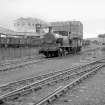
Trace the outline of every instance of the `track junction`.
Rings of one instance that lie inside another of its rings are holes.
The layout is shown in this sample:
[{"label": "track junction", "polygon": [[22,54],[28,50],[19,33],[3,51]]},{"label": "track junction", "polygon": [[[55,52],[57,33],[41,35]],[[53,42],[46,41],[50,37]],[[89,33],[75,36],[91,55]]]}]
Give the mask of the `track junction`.
[{"label": "track junction", "polygon": [[[76,84],[86,77],[92,73],[96,71],[100,68],[104,66],[104,62],[105,58],[100,58],[102,59],[98,59],[95,61],[91,61],[93,62],[84,65],[72,68],[68,68],[65,70],[51,73],[42,75],[42,76],[35,77],[26,79],[27,80],[17,81],[13,83],[9,83],[5,85],[0,87],[0,92],[1,96],[0,97],[1,103],[4,102],[2,103],[14,102],[14,100],[18,100],[21,96],[22,97],[26,96],[32,93],[35,93],[40,90],[44,88],[43,87],[47,86],[47,88],[51,87],[53,84],[57,84],[62,82],[63,81],[67,81],[68,79],[70,84],[66,83],[66,84],[68,87],[71,83],[73,87],[76,82]],[[60,88],[59,90],[58,88],[55,93],[55,89],[54,88],[52,94],[51,91],[47,93],[50,93],[46,95],[45,94],[46,98],[42,99],[38,99],[38,102],[35,102],[35,104],[37,103],[38,105],[42,105],[44,103],[49,102],[50,99],[51,103],[53,101],[52,96],[54,99],[58,97],[56,94],[58,94],[60,91],[62,94],[63,89],[65,92],[65,88],[69,88],[67,87],[64,88],[64,86],[60,85]],[[59,84],[58,86],[57,88],[59,87]],[[74,80],[75,82],[73,82]],[[50,94],[52,95],[49,95]]]}]

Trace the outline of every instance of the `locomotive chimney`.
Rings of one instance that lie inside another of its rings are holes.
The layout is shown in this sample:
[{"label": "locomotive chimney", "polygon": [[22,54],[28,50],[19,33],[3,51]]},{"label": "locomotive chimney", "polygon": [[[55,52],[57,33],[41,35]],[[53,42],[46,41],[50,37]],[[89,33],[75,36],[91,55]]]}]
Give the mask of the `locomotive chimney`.
[{"label": "locomotive chimney", "polygon": [[49,27],[49,33],[53,32],[52,31],[52,27],[50,25]]}]

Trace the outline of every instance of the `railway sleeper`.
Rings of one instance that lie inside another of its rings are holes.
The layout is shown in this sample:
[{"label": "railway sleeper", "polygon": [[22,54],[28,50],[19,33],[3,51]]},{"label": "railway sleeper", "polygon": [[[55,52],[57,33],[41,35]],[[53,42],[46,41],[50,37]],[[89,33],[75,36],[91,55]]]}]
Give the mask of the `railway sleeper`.
[{"label": "railway sleeper", "polygon": [[59,82],[60,81],[57,80],[47,83],[48,86],[52,86]]},{"label": "railway sleeper", "polygon": [[27,90],[20,93],[14,94],[3,99],[3,100],[8,101],[17,100],[19,97],[24,96],[25,96],[32,93],[33,90],[31,89],[29,90]]},{"label": "railway sleeper", "polygon": [[17,88],[13,87],[11,88],[10,88],[7,90],[3,92],[10,92],[15,90]]},{"label": "railway sleeper", "polygon": [[64,92],[64,94],[66,94],[68,90],[68,87],[63,90]]},{"label": "railway sleeper", "polygon": [[64,78],[63,81],[64,81],[68,80],[68,76]]},{"label": "railway sleeper", "polygon": [[42,76],[37,76],[39,77],[34,77],[39,80],[43,78]]},{"label": "railway sleeper", "polygon": [[51,73],[43,75],[42,74],[42,78],[45,78],[53,75],[55,73]]},{"label": "railway sleeper", "polygon": [[53,82],[46,84],[50,86],[57,84],[55,83],[58,83],[58,80],[54,80],[56,81],[51,81]]},{"label": "railway sleeper", "polygon": [[1,91],[3,92],[4,91],[10,90],[12,88],[8,87],[2,87],[0,90]]},{"label": "railway sleeper", "polygon": [[34,90],[34,91],[38,91],[38,90],[42,89],[42,86],[37,86],[39,87],[35,87]]},{"label": "railway sleeper", "polygon": [[25,96],[31,94],[33,91],[33,89],[28,89],[30,90],[23,91],[21,94],[21,96]]},{"label": "railway sleeper", "polygon": [[35,89],[33,90],[37,89],[35,90],[40,89],[41,89],[43,85],[38,85],[36,86],[31,86]]},{"label": "railway sleeper", "polygon": [[[3,90],[1,90],[1,95],[2,93],[4,94],[4,93],[11,92],[11,91],[14,91],[16,88],[15,87],[11,87],[11,88],[3,89]],[[5,92],[3,93],[3,92]]]},{"label": "railway sleeper", "polygon": [[50,86],[52,86],[56,84],[56,83],[57,82],[53,81],[50,83],[49,82]]},{"label": "railway sleeper", "polygon": [[[35,83],[37,84],[32,84],[31,87],[35,87],[36,88],[40,86],[41,84],[42,83]],[[42,84],[42,85],[43,85],[44,84]]]},{"label": "railway sleeper", "polygon": [[63,89],[60,93],[60,97],[64,95],[64,91]]},{"label": "railway sleeper", "polygon": [[15,94],[14,94],[10,96],[8,96],[4,98],[3,99],[4,102],[12,101],[17,99],[22,95],[19,93]]},{"label": "railway sleeper", "polygon": [[27,86],[23,88],[23,91],[26,90],[30,89],[32,86]]},{"label": "railway sleeper", "polygon": [[27,84],[27,81],[25,80],[20,81],[18,83],[19,85],[23,85]]},{"label": "railway sleeper", "polygon": [[27,80],[27,84],[32,83],[35,81],[34,78],[29,79]]},{"label": "railway sleeper", "polygon": [[77,81],[73,83],[72,86],[75,86],[79,83]]},{"label": "railway sleeper", "polygon": [[74,87],[71,85],[66,87],[69,89],[68,90],[72,89]]},{"label": "railway sleeper", "polygon": [[56,96],[57,98],[61,97],[63,93],[61,92],[57,93]]},{"label": "railway sleeper", "polygon": [[51,83],[47,83],[46,85],[51,86]]},{"label": "railway sleeper", "polygon": [[9,86],[14,88],[21,85],[25,85],[23,84],[19,84],[18,82],[14,84],[12,83],[8,84],[11,85]]},{"label": "railway sleeper", "polygon": [[48,100],[41,105],[49,105],[49,101]]},{"label": "railway sleeper", "polygon": [[51,98],[47,100],[47,105],[51,104],[52,102],[56,100],[55,96],[51,97]]},{"label": "railway sleeper", "polygon": [[67,76],[67,80],[68,80],[72,77],[69,76]]},{"label": "railway sleeper", "polygon": [[79,79],[76,83],[78,84],[82,82],[82,79]]}]

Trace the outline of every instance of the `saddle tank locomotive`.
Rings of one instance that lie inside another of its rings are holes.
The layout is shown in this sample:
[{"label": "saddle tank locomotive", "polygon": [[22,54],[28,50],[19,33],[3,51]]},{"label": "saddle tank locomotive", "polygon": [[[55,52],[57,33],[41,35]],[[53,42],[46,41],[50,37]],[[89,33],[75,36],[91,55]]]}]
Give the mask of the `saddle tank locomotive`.
[{"label": "saddle tank locomotive", "polygon": [[83,26],[81,22],[77,21],[71,21],[67,22],[53,22],[51,26],[49,28],[49,32],[43,35],[43,38],[41,40],[41,47],[39,51],[39,54],[42,54],[46,56],[47,57],[51,57],[64,56],[71,53],[73,54],[81,51],[82,46],[83,34]]}]

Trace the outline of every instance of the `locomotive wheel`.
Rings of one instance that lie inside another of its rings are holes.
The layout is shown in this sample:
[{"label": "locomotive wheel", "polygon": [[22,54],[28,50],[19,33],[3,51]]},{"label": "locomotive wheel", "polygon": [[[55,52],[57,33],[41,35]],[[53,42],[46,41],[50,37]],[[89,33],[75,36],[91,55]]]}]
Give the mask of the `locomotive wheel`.
[{"label": "locomotive wheel", "polygon": [[52,52],[52,57],[55,57],[56,55],[56,51]]},{"label": "locomotive wheel", "polygon": [[43,54],[48,58],[57,56],[56,57],[59,55],[58,54],[57,52],[47,52]]},{"label": "locomotive wheel", "polygon": [[50,57],[54,57],[54,52],[51,52],[50,55]]},{"label": "locomotive wheel", "polygon": [[59,50],[57,55],[59,56],[62,56],[61,52]]},{"label": "locomotive wheel", "polygon": [[48,52],[45,52],[44,54],[48,59]]},{"label": "locomotive wheel", "polygon": [[68,51],[64,49],[63,52],[63,56],[66,56],[68,53]]},{"label": "locomotive wheel", "polygon": [[56,51],[56,57],[60,56],[59,55],[59,51]]},{"label": "locomotive wheel", "polygon": [[59,56],[58,51],[55,51],[54,53],[54,57],[58,57]]},{"label": "locomotive wheel", "polygon": [[60,56],[63,56],[63,50],[60,48],[58,52],[59,57]]},{"label": "locomotive wheel", "polygon": [[47,55],[48,58],[52,57],[52,54],[48,52]]}]

